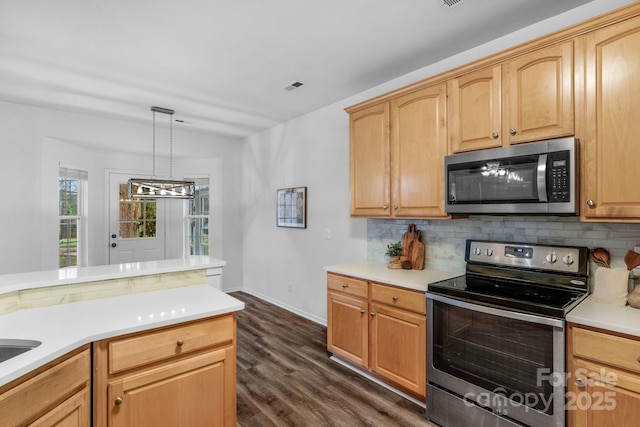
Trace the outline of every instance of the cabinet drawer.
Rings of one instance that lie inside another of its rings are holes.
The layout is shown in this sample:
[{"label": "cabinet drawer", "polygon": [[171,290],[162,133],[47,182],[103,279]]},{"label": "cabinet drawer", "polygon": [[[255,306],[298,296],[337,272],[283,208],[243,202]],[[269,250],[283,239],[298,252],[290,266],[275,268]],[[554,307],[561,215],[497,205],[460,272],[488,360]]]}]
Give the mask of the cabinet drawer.
[{"label": "cabinet drawer", "polygon": [[409,290],[375,283],[371,283],[371,300],[377,302],[412,311],[419,313],[426,314],[426,296],[424,292]]},{"label": "cabinet drawer", "polygon": [[640,373],[640,341],[584,329],[577,327],[573,327],[573,355],[577,357],[598,361],[608,365],[617,367]]},{"label": "cabinet drawer", "polygon": [[232,341],[234,337],[234,315],[227,315],[188,324],[183,324],[173,327],[165,328],[110,341],[108,345],[109,356],[109,375],[129,369],[141,366],[223,343]]},{"label": "cabinet drawer", "polygon": [[347,294],[363,298],[367,298],[367,281],[346,276],[344,276],[328,273],[327,277],[329,290],[339,291]]}]

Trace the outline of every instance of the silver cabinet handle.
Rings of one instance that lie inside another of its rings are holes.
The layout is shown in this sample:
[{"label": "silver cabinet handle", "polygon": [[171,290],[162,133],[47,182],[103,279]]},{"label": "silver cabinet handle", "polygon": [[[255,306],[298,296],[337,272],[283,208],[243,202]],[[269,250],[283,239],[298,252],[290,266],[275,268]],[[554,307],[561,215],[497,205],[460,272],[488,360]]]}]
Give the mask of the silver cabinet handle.
[{"label": "silver cabinet handle", "polygon": [[398,209],[398,206],[397,205],[393,205],[393,209],[396,210]]},{"label": "silver cabinet handle", "polygon": [[184,340],[180,339],[178,339],[176,343],[177,346],[179,347],[183,346],[184,342]]},{"label": "silver cabinet handle", "polygon": [[363,309],[360,310],[360,311],[363,316],[365,314],[365,310]]},{"label": "silver cabinet handle", "polygon": [[593,208],[594,208],[596,204],[592,199],[588,199],[590,200],[586,200],[588,201],[586,202],[588,207]]},{"label": "silver cabinet handle", "polygon": [[517,132],[515,128],[511,128],[510,130],[510,134],[513,136],[514,134],[515,136]]},{"label": "silver cabinet handle", "polygon": [[499,137],[499,133],[497,132],[493,132],[492,135],[493,139],[497,139]]},{"label": "silver cabinet handle", "polygon": [[578,387],[582,388],[586,386],[586,382],[584,378],[576,378],[575,383]]},{"label": "silver cabinet handle", "polygon": [[388,205],[384,205],[383,208],[383,210],[387,210],[388,209]]},{"label": "silver cabinet handle", "polygon": [[392,299],[395,303],[398,299],[398,297],[394,295],[393,297],[392,295]]},{"label": "silver cabinet handle", "polygon": [[370,315],[372,318],[376,315],[375,314],[374,312],[371,312]]},{"label": "silver cabinet handle", "polygon": [[343,283],[342,282],[342,287],[344,290],[347,286],[347,284]]},{"label": "silver cabinet handle", "polygon": [[118,396],[115,400],[115,402],[114,400],[115,405],[119,406],[120,405],[124,402],[124,399],[122,397]]}]

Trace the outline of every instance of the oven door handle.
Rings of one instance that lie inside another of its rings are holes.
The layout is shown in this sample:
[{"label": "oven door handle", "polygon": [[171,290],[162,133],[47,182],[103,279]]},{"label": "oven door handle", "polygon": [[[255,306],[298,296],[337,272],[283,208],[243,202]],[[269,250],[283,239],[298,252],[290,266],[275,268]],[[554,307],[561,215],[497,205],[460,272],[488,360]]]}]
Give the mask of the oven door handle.
[{"label": "oven door handle", "polygon": [[534,323],[547,325],[565,330],[564,329],[564,320],[524,313],[506,310],[459,300],[427,292],[426,297],[433,300],[442,302],[451,305],[466,309],[493,315]]}]

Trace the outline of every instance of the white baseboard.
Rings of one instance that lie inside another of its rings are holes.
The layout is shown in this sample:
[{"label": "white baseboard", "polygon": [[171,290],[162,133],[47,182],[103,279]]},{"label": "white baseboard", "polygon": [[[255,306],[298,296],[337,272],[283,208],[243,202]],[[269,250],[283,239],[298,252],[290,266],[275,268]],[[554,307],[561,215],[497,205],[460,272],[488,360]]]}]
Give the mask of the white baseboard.
[{"label": "white baseboard", "polygon": [[426,402],[422,402],[382,381],[369,373],[357,367],[343,361],[331,355],[330,360],[331,360],[355,372],[374,382],[395,393],[417,405],[421,407],[426,409]]},{"label": "white baseboard", "polygon": [[[266,301],[279,307],[298,315],[321,325],[326,327],[327,323],[326,319],[321,319],[316,316],[298,309],[280,301],[273,299],[272,298],[254,291],[246,289],[240,289],[237,291],[241,291]],[[233,292],[229,291],[225,290],[225,292]]]}]

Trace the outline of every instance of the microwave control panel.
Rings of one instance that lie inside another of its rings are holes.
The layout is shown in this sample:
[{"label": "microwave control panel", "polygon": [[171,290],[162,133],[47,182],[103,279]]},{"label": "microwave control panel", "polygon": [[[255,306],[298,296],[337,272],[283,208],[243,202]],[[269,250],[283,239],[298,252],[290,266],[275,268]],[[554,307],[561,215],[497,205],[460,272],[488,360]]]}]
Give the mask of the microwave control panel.
[{"label": "microwave control panel", "polygon": [[549,192],[548,197],[550,202],[570,202],[570,178],[571,174],[570,167],[570,152],[568,151],[550,152],[548,162]]}]

